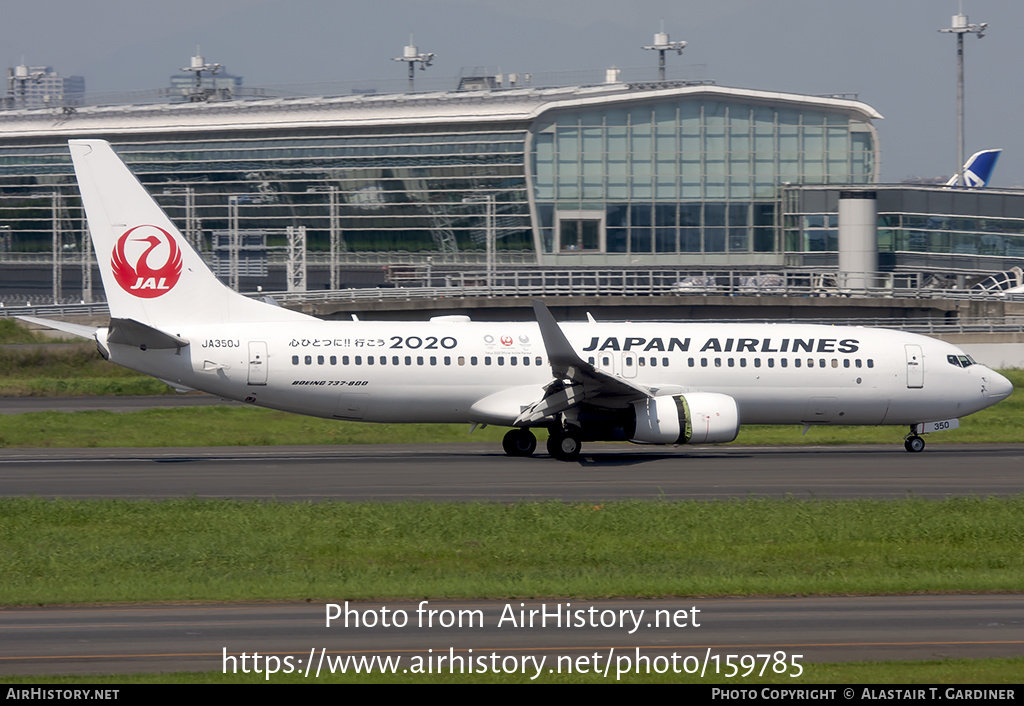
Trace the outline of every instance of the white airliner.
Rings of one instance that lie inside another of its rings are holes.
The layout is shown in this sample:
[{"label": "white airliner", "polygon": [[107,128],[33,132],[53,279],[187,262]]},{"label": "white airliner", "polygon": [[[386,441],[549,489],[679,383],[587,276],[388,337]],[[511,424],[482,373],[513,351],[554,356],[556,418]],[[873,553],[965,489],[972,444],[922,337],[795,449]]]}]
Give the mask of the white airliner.
[{"label": "white airliner", "polygon": [[617,440],[648,444],[701,444],[733,441],[741,423],[802,425],[905,425],[907,451],[923,451],[921,434],[958,427],[958,419],[999,402],[1013,391],[1009,381],[952,345],[919,335],[871,328],[781,324],[601,323],[594,321],[558,324],[541,301],[534,302],[536,323],[476,323],[463,316],[441,316],[425,322],[326,321],[243,296],[223,286],[104,140],[73,140],[69,145],[110,309],[110,326],[98,328],[25,317],[29,320],[95,340],[104,358],[173,384],[260,406],[321,417],[372,422],[453,422],[509,426],[503,445],[507,455],[532,455],[537,445],[531,427],[547,427],[549,455],[566,461],[579,457],[582,441]]}]

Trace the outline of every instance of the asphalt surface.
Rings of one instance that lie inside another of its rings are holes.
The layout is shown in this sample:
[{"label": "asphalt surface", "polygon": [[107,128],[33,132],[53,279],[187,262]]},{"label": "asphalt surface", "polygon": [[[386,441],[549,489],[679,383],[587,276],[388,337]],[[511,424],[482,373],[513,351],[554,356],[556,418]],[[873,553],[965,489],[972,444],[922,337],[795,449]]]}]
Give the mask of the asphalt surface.
[{"label": "asphalt surface", "polygon": [[[417,602],[364,602],[355,607],[362,619],[383,620],[382,607],[407,614],[406,627],[327,626],[324,600],[296,604],[31,607],[0,609],[0,674],[88,674],[186,670],[265,669],[268,664],[314,676],[346,657],[395,657],[398,670],[424,665],[444,669],[516,669],[549,678],[549,669],[608,672],[611,682],[619,669],[703,669],[709,681],[729,682],[730,663],[796,672],[797,665],[813,674],[815,662],[1024,655],[1024,595],[938,596],[578,601],[568,599],[474,602],[428,601],[438,621],[480,609],[480,623],[459,628],[418,627]],[[590,444],[580,462],[563,463],[542,455],[526,459],[505,457],[495,445],[475,443],[329,447],[9,450],[0,458],[0,495],[75,498],[240,498],[296,501],[429,499],[452,502],[475,501],[657,499],[714,499],[743,497],[882,498],[1014,495],[1021,493],[1024,445],[933,445],[922,454],[908,454],[899,446],[656,449]],[[513,625],[505,616],[568,604],[608,626]],[[687,625],[652,624],[657,610]]]},{"label": "asphalt surface", "polygon": [[268,499],[287,501],[416,500],[513,502],[523,500],[597,501],[619,499],[718,499],[755,496],[840,499],[1014,495],[1024,492],[1024,444],[966,445],[932,445],[919,455],[905,452],[901,445],[828,447],[702,447],[671,449],[603,444],[585,444],[583,457],[577,462],[560,462],[543,455],[527,458],[504,457],[497,444],[463,443],[359,446],[8,450],[0,457],[0,496],[160,499],[180,497]]},{"label": "asphalt surface", "polygon": [[[908,596],[882,597],[626,600],[529,600],[394,602],[346,603],[339,597],[336,619],[327,627],[328,603],[242,605],[112,606],[89,608],[19,608],[0,611],[0,674],[86,674],[267,668],[267,657],[278,658],[280,668],[305,673],[313,683],[341,658],[398,657],[398,671],[432,660],[435,674],[439,657],[474,658],[472,662],[454,662],[456,674],[480,666],[537,673],[540,683],[550,676],[549,669],[601,672],[609,665],[608,681],[614,682],[617,670],[656,669],[702,670],[708,682],[741,684],[729,663],[791,674],[802,668],[813,679],[815,663],[838,661],[970,658],[1024,655],[1024,596]],[[345,609],[352,610],[346,627]],[[444,661],[442,672],[454,663]]]}]

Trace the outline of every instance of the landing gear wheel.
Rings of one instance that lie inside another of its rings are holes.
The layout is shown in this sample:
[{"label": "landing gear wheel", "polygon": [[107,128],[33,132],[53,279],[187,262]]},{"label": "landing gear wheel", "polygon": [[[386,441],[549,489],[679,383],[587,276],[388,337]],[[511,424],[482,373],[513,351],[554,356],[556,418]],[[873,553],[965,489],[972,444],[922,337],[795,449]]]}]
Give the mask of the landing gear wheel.
[{"label": "landing gear wheel", "polygon": [[508,456],[529,456],[533,454],[537,445],[537,440],[534,434],[528,429],[518,429],[513,429],[506,433],[502,442],[503,449]]},{"label": "landing gear wheel", "polygon": [[923,451],[925,447],[925,441],[919,436],[916,435],[908,437],[905,441],[905,448],[907,452],[918,453]]},{"label": "landing gear wheel", "polygon": [[547,442],[547,450],[552,457],[562,461],[571,461],[575,460],[579,457],[581,450],[581,441],[579,433],[571,428],[567,430],[562,430],[552,431]]}]

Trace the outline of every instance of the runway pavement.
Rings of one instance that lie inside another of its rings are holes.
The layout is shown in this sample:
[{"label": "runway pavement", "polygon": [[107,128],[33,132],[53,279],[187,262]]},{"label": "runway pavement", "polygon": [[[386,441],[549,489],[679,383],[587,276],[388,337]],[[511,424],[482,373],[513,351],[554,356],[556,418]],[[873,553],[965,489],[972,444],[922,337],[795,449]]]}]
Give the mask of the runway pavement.
[{"label": "runway pavement", "polygon": [[359,446],[8,450],[0,458],[0,495],[76,498],[235,498],[292,501],[415,500],[512,502],[530,499],[593,501],[620,499],[718,499],[748,496],[854,498],[882,498],[1016,495],[1024,491],[1024,444],[934,445],[921,454],[908,454],[901,445],[822,447],[688,447],[670,450],[610,444],[590,444],[579,462],[565,463],[543,456],[510,459],[493,444],[466,443]]},{"label": "runway pavement", "polygon": [[[813,682],[815,663],[835,661],[970,658],[1024,655],[1024,596],[939,596],[633,600],[536,600],[359,602],[346,606],[343,599],[296,604],[236,605],[106,606],[91,608],[17,608],[0,611],[0,674],[86,674],[172,671],[251,670],[275,661],[282,671],[308,672],[310,682],[343,663],[339,660],[390,656],[399,672],[431,663],[433,671],[523,670],[543,681],[554,671],[602,672],[607,664],[609,681],[615,680],[617,670],[676,669],[693,673],[703,670],[707,682],[742,684],[732,667],[792,674],[804,669]],[[336,618],[327,626],[327,603],[337,603]]]},{"label": "runway pavement", "polygon": [[[284,670],[320,672],[344,658],[398,657],[396,669],[412,669],[444,655],[443,669],[538,669],[542,681],[551,669],[601,671],[608,665],[610,682],[619,668],[704,669],[708,681],[725,682],[731,664],[814,670],[814,662],[1024,655],[1024,595],[578,601],[559,599],[428,603],[437,612],[481,611],[480,625],[465,628],[371,627],[325,626],[325,600],[297,604],[0,608],[0,674],[51,674],[256,668],[253,652]],[[544,457],[506,458],[495,445],[474,443],[321,447],[9,450],[0,459],[0,495],[75,498],[232,498],[295,501],[367,500],[514,501],[526,500],[701,499],[746,497],[881,498],[1013,495],[1021,493],[1024,444],[932,446],[922,454],[908,454],[899,446],[804,447],[800,448],[707,447],[668,450],[593,444],[579,462],[565,463]],[[541,604],[593,611],[595,615],[643,616],[632,635],[622,622],[608,627],[516,626],[501,620],[506,610],[544,610]],[[418,602],[367,602],[356,609],[381,621],[383,605],[416,621]],[[686,615],[686,626],[648,623],[660,609],[666,619]]]}]

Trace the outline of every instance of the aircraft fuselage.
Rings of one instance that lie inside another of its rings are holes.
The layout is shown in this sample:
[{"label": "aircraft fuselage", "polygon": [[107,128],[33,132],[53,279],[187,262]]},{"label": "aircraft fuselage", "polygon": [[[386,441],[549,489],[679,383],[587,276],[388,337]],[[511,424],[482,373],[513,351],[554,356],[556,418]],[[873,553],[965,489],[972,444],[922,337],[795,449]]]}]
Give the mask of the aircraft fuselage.
[{"label": "aircraft fuselage", "polygon": [[[538,399],[552,377],[540,332],[536,323],[430,322],[310,322],[178,327],[173,333],[191,342],[182,349],[143,350],[125,345],[107,344],[112,361],[181,385],[266,407],[324,417],[379,422],[475,422],[511,426],[520,410]],[[961,366],[950,361],[964,353],[951,344],[915,334],[880,329],[780,324],[562,323],[562,329],[582,359],[600,369],[670,396],[695,391],[720,393],[735,398],[743,424],[788,424],[903,425],[968,415],[1003,399],[1011,389],[1005,378],[982,365]]]}]

